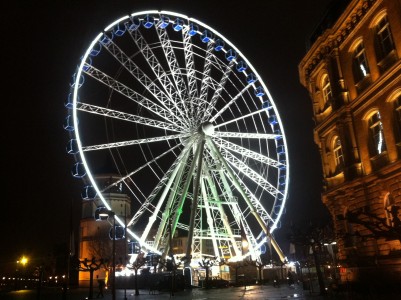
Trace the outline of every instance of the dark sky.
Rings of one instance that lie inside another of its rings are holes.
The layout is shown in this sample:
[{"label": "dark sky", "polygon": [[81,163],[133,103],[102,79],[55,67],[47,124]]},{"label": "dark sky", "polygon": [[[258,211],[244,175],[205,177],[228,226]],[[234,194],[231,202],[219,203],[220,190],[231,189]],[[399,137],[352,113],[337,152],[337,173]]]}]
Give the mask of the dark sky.
[{"label": "dark sky", "polygon": [[73,219],[78,220],[82,182],[71,176],[72,159],[65,152],[68,136],[63,127],[66,110],[64,105],[69,89],[69,82],[79,60],[89,43],[102,28],[121,16],[147,9],[169,10],[184,14],[199,20],[219,31],[245,55],[262,77],[274,99],[282,119],[287,137],[291,166],[289,199],[286,208],[287,213],[282,219],[283,229],[275,232],[279,240],[285,236],[286,228],[291,221],[317,220],[328,215],[320,202],[321,184],[321,166],[318,151],[313,141],[312,105],[307,92],[299,82],[297,66],[306,52],[306,41],[325,12],[330,0],[265,0],[229,1],[225,0],[139,1],[65,0],[44,1],[8,1],[14,4],[1,4],[2,50],[2,121],[3,127],[2,176],[6,193],[1,201],[2,215],[0,261],[13,260],[18,255],[24,253],[43,256],[50,252],[54,244],[66,241],[68,237],[71,202],[73,206]]}]

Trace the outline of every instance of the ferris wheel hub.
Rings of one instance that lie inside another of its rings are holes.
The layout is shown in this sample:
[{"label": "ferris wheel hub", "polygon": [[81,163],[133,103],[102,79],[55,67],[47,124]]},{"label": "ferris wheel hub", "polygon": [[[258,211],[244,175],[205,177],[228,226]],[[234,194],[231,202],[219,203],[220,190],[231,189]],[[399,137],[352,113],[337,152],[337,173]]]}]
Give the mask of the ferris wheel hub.
[{"label": "ferris wheel hub", "polygon": [[202,124],[201,128],[204,133],[205,134],[209,136],[213,135],[214,131],[214,125],[209,122],[204,122],[206,123]]}]

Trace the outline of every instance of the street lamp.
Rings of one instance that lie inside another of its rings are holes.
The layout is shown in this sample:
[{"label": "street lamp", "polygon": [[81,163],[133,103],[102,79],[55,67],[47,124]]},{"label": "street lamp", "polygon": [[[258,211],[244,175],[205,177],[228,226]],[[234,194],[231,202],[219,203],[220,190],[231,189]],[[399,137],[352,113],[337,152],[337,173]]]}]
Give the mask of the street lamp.
[{"label": "street lamp", "polygon": [[20,261],[21,264],[25,267],[25,266],[28,262],[28,258],[27,258],[24,256],[23,256]]}]

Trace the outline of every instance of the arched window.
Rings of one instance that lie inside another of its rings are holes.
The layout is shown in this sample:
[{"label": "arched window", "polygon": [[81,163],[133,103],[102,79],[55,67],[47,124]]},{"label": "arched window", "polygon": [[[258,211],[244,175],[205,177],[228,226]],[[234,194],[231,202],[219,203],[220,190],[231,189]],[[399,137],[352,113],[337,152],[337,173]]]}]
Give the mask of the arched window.
[{"label": "arched window", "polygon": [[355,83],[359,82],[367,76],[370,72],[365,49],[363,42],[360,42],[356,48],[353,54],[353,71],[354,75]]},{"label": "arched window", "polygon": [[393,204],[394,206],[394,201],[390,194],[391,193],[387,193],[384,198],[384,209],[386,220],[386,224],[390,226],[392,226],[392,216],[391,211]]},{"label": "arched window", "polygon": [[322,83],[322,89],[324,104],[325,109],[328,106],[326,105],[330,105],[330,101],[332,98],[332,91],[329,77],[327,74],[323,76]]},{"label": "arched window", "polygon": [[333,150],[336,168],[336,170],[340,171],[343,169],[344,165],[344,161],[343,152],[342,148],[341,141],[337,136],[334,140]]},{"label": "arched window", "polygon": [[376,33],[377,52],[378,59],[379,61],[385,58],[389,55],[391,51],[395,49],[393,40],[391,32],[390,25],[388,21],[387,16],[384,16],[377,24],[375,29]]},{"label": "arched window", "polygon": [[378,155],[382,153],[382,152],[386,150],[386,144],[385,142],[383,128],[381,120],[380,114],[381,113],[377,112],[370,117],[368,122],[369,124],[369,134],[372,146],[371,149],[372,155]]}]

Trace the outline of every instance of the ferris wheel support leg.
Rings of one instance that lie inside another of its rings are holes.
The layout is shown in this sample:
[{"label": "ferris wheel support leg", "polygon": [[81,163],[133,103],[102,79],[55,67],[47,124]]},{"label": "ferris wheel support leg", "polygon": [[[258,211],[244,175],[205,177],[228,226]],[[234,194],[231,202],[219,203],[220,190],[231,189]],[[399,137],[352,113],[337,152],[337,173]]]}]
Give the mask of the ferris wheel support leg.
[{"label": "ferris wheel support leg", "polygon": [[287,258],[284,254],[280,247],[274,238],[271,234],[268,228],[266,227],[267,232],[265,232],[270,239],[271,240],[271,244],[279,256],[281,261],[284,263],[286,263],[288,262]]},{"label": "ferris wheel support leg", "polygon": [[275,250],[284,264],[287,260],[284,254],[279,246],[271,234],[269,229],[256,210],[252,203],[248,197],[230,168],[225,160],[219,151],[217,147],[211,138],[207,137],[208,144],[213,151],[217,156],[231,178],[232,181],[236,188],[241,194],[243,198],[251,209],[251,212],[254,216],[265,233],[267,235],[271,238],[272,244]]},{"label": "ferris wheel support leg", "polygon": [[202,165],[202,160],[203,162],[202,155],[203,152],[205,141],[203,138],[197,150],[196,156],[197,162],[197,169],[196,180],[194,184],[194,193],[193,200],[191,208],[190,222],[189,224],[188,241],[186,251],[186,259],[187,257],[186,263],[189,265],[191,261],[190,257],[191,253],[193,235],[195,219],[195,213],[197,209],[198,199],[199,190]]}]

